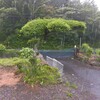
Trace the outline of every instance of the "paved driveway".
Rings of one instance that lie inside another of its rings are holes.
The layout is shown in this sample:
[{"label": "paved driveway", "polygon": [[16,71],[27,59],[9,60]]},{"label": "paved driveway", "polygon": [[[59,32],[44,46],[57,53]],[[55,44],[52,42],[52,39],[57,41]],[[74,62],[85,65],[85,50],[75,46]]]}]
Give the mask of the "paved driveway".
[{"label": "paved driveway", "polygon": [[[76,60],[70,59],[57,59],[64,64],[64,74],[66,75],[68,73],[74,77],[74,82],[76,79],[76,82],[78,78],[79,79],[81,92],[89,92],[91,95],[96,97],[97,98],[91,100],[100,100],[100,71],[99,69],[95,69],[90,66]],[[88,95],[88,99],[86,100],[90,100],[89,97],[90,99],[90,95]]]}]

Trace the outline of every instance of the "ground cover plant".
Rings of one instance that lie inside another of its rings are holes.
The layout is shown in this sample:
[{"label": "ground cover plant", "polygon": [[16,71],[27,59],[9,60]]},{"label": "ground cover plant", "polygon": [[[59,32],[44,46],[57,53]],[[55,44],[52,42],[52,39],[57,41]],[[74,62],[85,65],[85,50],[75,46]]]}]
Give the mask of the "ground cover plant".
[{"label": "ground cover plant", "polygon": [[24,59],[16,57],[12,57],[14,58],[0,58],[0,66],[11,67],[12,67],[16,66],[20,64],[25,65],[29,65],[30,64],[28,60],[29,59]]},{"label": "ground cover plant", "polygon": [[[16,72],[24,74],[23,75],[23,81],[30,84],[31,86],[39,84],[41,85],[56,84],[60,82],[60,73],[59,75],[58,69],[51,67],[50,66],[46,64],[42,64],[42,61],[38,58],[37,57],[34,51],[32,50],[34,49],[28,48],[21,48],[23,49],[19,51],[19,53],[18,57],[2,58],[0,58],[0,66],[9,67],[15,67],[15,65],[18,69],[18,71]],[[5,52],[7,51],[6,49]]]}]

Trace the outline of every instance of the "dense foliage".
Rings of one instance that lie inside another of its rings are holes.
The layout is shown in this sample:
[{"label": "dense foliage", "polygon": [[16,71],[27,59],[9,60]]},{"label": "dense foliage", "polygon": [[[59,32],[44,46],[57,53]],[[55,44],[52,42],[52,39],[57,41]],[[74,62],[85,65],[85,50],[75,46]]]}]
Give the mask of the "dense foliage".
[{"label": "dense foliage", "polygon": [[49,31],[50,32],[61,33],[65,33],[69,31],[70,30],[70,26],[67,24],[65,20],[59,19],[54,19],[54,20],[48,23],[47,27]]},{"label": "dense foliage", "polygon": [[[77,38],[81,35],[79,34],[83,34],[85,29],[86,29],[86,26],[84,22],[72,20],[67,20],[59,18],[55,18],[51,19],[36,19],[29,22],[22,27],[20,32],[22,33],[20,34],[23,34],[22,38],[27,38],[27,43],[29,44],[31,41],[35,46],[34,41],[37,44],[40,41],[39,46],[39,48],[44,49],[59,49],[63,48],[68,47],[68,44],[73,45],[73,43],[77,43],[79,40],[79,38]],[[37,43],[36,42],[35,40],[37,40]]]},{"label": "dense foliage", "polygon": [[60,80],[59,81],[60,75],[61,74],[59,74],[57,69],[49,66],[47,65],[42,65],[38,64],[38,66],[36,63],[35,65],[31,65],[31,66],[27,68],[27,67],[22,68],[21,71],[25,74],[24,79],[24,81],[32,85],[37,84],[44,85],[53,84],[57,84]]},{"label": "dense foliage", "polygon": [[92,52],[93,54],[93,49],[87,44],[85,43],[83,44],[82,45],[82,50],[87,56],[91,56]]},{"label": "dense foliage", "polygon": [[33,49],[27,48],[22,48],[22,50],[20,50],[20,57],[23,58],[28,58],[28,59],[33,57],[34,53]]},{"label": "dense foliage", "polygon": [[37,20],[33,20],[29,22],[23,27],[22,26],[21,32],[25,33],[23,34],[27,36],[29,35],[32,36],[34,34],[36,36],[43,34],[44,34],[45,29],[48,22],[48,20],[39,19]]}]

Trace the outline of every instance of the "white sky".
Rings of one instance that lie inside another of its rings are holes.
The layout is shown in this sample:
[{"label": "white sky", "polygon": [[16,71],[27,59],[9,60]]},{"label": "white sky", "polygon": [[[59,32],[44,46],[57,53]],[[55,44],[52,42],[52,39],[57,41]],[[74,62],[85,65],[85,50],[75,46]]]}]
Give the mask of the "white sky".
[{"label": "white sky", "polygon": [[[100,11],[100,0],[94,0],[94,1]],[[87,1],[85,0],[79,0],[82,1]],[[93,0],[89,0],[91,1]]]}]

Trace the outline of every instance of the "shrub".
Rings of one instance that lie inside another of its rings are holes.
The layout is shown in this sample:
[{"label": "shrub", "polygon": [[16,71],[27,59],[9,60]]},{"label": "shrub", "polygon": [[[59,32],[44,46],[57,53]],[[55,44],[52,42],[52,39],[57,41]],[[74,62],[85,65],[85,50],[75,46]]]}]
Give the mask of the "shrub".
[{"label": "shrub", "polygon": [[100,49],[96,49],[96,54],[99,55],[100,55]]},{"label": "shrub", "polygon": [[33,57],[34,52],[33,49],[29,48],[22,48],[22,50],[20,50],[20,57],[23,58],[28,58],[28,59]]},{"label": "shrub", "polygon": [[60,74],[59,74],[57,69],[49,66],[47,65],[36,65],[38,66],[34,65],[30,67],[22,67],[24,68],[23,71],[24,75],[25,73],[24,80],[24,81],[32,85],[37,84],[43,85],[52,84],[57,84],[55,83],[59,82]]},{"label": "shrub", "polygon": [[87,52],[87,50],[89,47],[90,46],[86,43],[82,44],[82,51]]},{"label": "shrub", "polygon": [[59,82],[60,74],[59,74],[57,69],[49,66],[48,65],[44,65],[40,63],[42,61],[39,59],[35,58],[31,58],[29,59],[30,65],[28,66],[21,66],[19,63],[18,67],[20,70],[20,72],[24,73],[24,82],[31,84],[33,86],[35,84],[45,85],[50,84],[55,84]]},{"label": "shrub", "polygon": [[83,43],[85,44],[82,44],[82,50],[87,56],[91,56],[91,55],[93,52],[93,48],[91,48],[87,43]]},{"label": "shrub", "polygon": [[93,52],[93,48],[89,47],[87,50],[86,54],[88,55],[86,56],[91,56],[91,55]]}]

